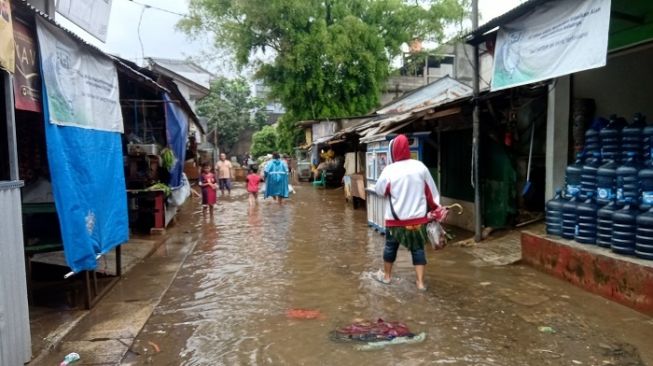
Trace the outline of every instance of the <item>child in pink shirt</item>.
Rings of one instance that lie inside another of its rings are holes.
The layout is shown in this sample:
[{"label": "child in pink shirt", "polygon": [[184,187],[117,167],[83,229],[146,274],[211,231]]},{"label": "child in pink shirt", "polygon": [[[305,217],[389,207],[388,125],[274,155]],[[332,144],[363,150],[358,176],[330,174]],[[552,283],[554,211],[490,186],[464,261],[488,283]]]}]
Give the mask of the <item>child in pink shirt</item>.
[{"label": "child in pink shirt", "polygon": [[258,204],[257,197],[259,190],[259,186],[261,178],[253,169],[249,169],[249,172],[246,178],[247,182],[247,187],[249,203],[250,208]]}]

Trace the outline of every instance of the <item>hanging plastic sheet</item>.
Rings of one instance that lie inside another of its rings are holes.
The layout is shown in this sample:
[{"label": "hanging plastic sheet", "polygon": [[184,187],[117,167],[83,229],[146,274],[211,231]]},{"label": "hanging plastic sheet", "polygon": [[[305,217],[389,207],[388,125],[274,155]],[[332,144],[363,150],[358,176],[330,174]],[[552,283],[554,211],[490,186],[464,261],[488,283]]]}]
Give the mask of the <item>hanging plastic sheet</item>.
[{"label": "hanging plastic sheet", "polygon": [[[66,35],[58,34],[54,36],[48,33],[49,28],[38,22],[39,44],[41,48],[41,72],[43,76],[42,97],[48,158],[54,199],[60,223],[66,261],[74,272],[96,269],[96,255],[105,253],[128,240],[128,217],[126,188],[124,176],[121,139],[118,131],[122,130],[122,119],[111,121],[113,128],[102,128],[103,121],[96,121],[96,116],[105,110],[97,105],[105,105],[108,109],[119,108],[118,94],[110,88],[101,87],[88,74],[72,72],[72,60],[76,60],[79,69],[94,68],[93,64],[101,64],[109,80],[117,79],[117,72],[111,61],[107,64],[106,60],[72,44]],[[80,78],[68,85],[85,85],[93,93],[71,93],[70,104],[57,104],[58,99],[51,100],[51,90],[58,96],[62,85],[58,82],[65,71],[72,78]],[[75,125],[54,124],[52,112],[53,102],[59,116],[65,111]],[[86,107],[93,106],[90,114],[75,113],[80,106]]]},{"label": "hanging plastic sheet", "polygon": [[178,103],[172,101],[167,93],[164,96],[166,117],[167,139],[168,144],[174,153],[176,160],[174,165],[170,172],[171,176],[169,184],[174,190],[182,186],[182,179],[183,167],[185,159],[186,144],[188,132],[188,118],[186,114],[181,108]]}]

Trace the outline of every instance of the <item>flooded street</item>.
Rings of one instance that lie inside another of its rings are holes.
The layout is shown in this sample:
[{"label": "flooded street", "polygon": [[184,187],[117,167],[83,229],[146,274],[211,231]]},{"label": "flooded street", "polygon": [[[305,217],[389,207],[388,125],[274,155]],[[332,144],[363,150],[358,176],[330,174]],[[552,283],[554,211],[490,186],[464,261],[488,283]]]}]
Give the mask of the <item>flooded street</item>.
[{"label": "flooded street", "polygon": [[[220,199],[214,220],[202,216],[199,204],[191,216],[182,217],[178,224],[188,235],[199,234],[200,240],[126,356],[122,364],[141,365],[408,365],[435,364],[458,365],[653,365],[653,319],[520,265],[499,266],[481,265],[463,248],[451,247],[439,252],[427,250],[429,262],[426,273],[427,292],[416,291],[410,256],[405,249],[400,250],[395,268],[395,280],[390,286],[376,282],[372,276],[382,265],[383,237],[366,226],[366,211],[345,204],[342,190],[322,190],[304,184],[283,206],[263,199],[249,214],[244,186],[237,186],[230,198]],[[426,340],[418,344],[392,346],[371,352],[357,351],[354,343],[336,342],[330,338],[330,332],[359,318],[404,321],[414,333],[426,332]],[[295,308],[318,310],[321,316],[306,320],[289,319],[285,312]]]}]

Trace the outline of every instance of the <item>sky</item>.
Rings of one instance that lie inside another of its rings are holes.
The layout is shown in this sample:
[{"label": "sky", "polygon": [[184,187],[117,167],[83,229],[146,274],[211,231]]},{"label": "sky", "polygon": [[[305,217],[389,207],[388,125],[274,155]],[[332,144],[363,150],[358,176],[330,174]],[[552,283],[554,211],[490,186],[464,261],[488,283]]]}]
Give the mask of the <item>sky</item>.
[{"label": "sky", "polygon": [[[107,52],[142,64],[143,54],[147,57],[158,57],[178,59],[184,59],[189,57],[196,58],[201,65],[219,74],[233,74],[234,70],[229,61],[222,55],[213,53],[212,43],[210,38],[206,36],[195,39],[189,39],[184,33],[177,30],[174,26],[182,16],[173,13],[184,14],[188,12],[188,0],[113,0],[106,43],[101,42],[57,13],[56,20],[62,25],[71,30],[90,43]],[[479,5],[481,16],[480,24],[504,13],[525,0],[479,0]],[[171,11],[167,12],[151,8],[145,9],[139,31],[139,20],[144,7],[141,3]],[[139,34],[143,45],[142,50],[139,40]]]}]

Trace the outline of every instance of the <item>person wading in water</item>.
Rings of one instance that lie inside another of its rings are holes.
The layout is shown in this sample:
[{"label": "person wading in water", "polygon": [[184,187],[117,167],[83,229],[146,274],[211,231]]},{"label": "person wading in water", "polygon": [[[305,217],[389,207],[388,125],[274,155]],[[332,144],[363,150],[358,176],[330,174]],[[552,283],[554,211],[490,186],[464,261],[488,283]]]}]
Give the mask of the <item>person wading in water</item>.
[{"label": "person wading in water", "polygon": [[375,185],[376,194],[386,198],[385,222],[386,230],[386,241],[383,254],[384,264],[383,273],[378,272],[376,279],[385,284],[390,284],[392,277],[392,270],[400,243],[411,251],[413,264],[415,267],[417,288],[421,291],[425,291],[424,276],[426,261],[424,247],[428,240],[426,226],[428,222],[427,213],[439,207],[439,193],[429,171],[423,163],[417,160],[411,159],[408,138],[403,135],[399,135],[389,143],[390,163],[382,172]]},{"label": "person wading in water", "polygon": [[273,155],[273,159],[267,163],[264,171],[266,187],[265,194],[265,198],[270,197],[270,196],[281,204],[283,199],[288,198],[289,193],[288,182],[288,168],[285,162],[280,160],[280,156],[276,151]]}]

